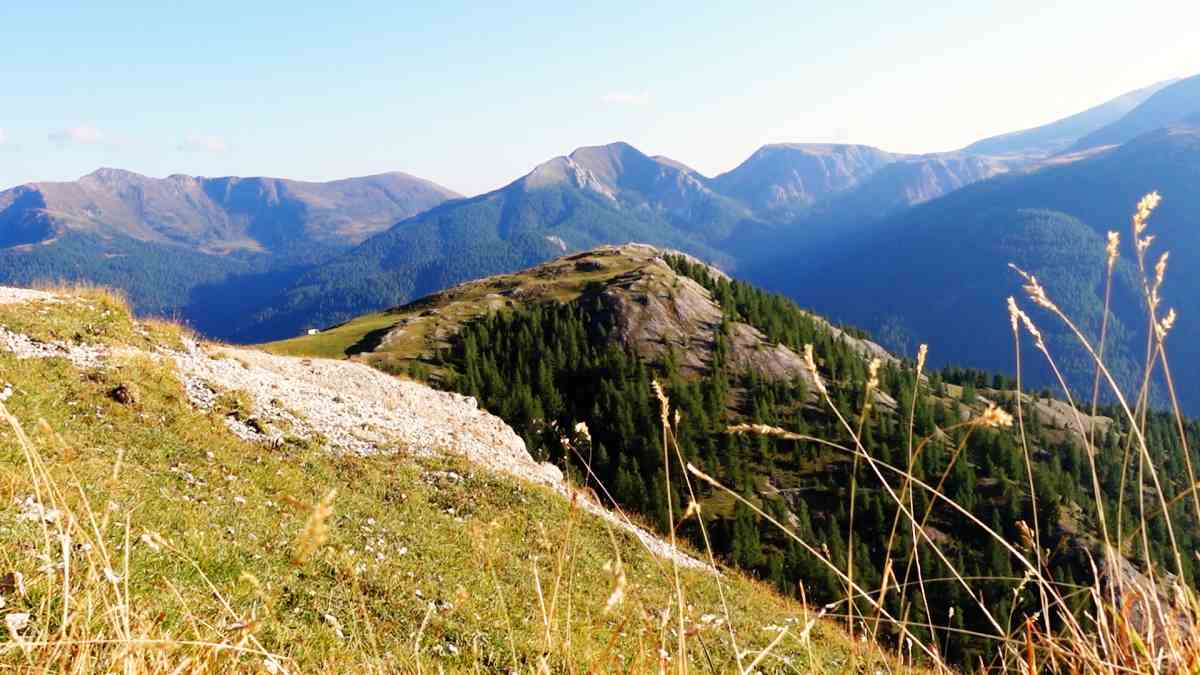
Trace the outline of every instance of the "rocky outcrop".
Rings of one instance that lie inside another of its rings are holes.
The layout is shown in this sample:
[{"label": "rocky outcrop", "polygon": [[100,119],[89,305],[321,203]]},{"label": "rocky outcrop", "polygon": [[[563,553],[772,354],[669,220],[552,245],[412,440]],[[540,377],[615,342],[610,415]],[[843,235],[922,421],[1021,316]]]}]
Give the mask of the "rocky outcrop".
[{"label": "rocky outcrop", "polygon": [[[601,296],[614,326],[613,338],[647,359],[660,359],[672,352],[682,368],[696,372],[706,371],[712,367],[713,352],[723,323],[723,312],[705,288],[693,280],[677,274],[657,255],[643,266],[610,281]],[[727,338],[732,366],[739,371],[754,371],[768,377],[783,379],[794,378],[810,379],[802,357],[786,347],[771,343],[756,328],[740,322],[729,322]]]}]

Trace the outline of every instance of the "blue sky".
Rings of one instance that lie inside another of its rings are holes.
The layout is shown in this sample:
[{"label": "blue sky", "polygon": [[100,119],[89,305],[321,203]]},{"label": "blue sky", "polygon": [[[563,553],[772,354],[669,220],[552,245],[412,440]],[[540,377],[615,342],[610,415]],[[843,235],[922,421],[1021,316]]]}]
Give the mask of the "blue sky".
[{"label": "blue sky", "polygon": [[115,166],[150,174],[270,175],[319,180],[396,170],[407,171],[469,194],[499,187],[544,160],[579,146],[625,139],[650,154],[666,154],[711,175],[731,168],[764,143],[790,141],[858,142],[909,153],[955,149],[980,137],[1047,122],[1156,81],[1200,72],[1194,29],[1200,22],[1200,3],[1075,1],[942,2],[648,3],[527,3],[504,8],[451,1],[410,8],[394,0],[146,2],[71,2],[7,0],[0,5],[0,40],[5,57],[0,92],[0,188],[34,180],[70,180],[101,166]]}]

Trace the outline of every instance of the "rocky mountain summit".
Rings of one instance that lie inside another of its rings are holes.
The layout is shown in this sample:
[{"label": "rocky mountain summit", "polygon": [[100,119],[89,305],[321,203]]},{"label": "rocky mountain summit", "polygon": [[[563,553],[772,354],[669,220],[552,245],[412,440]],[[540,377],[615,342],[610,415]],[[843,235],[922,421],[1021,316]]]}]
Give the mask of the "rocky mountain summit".
[{"label": "rocky mountain summit", "polygon": [[[613,324],[611,339],[651,361],[673,353],[684,368],[697,373],[711,369],[717,331],[727,331],[731,361],[741,370],[753,371],[770,378],[812,380],[801,356],[786,346],[771,342],[760,330],[740,321],[725,322],[723,311],[707,288],[672,269],[665,258],[686,254],[645,244],[632,243],[616,246],[605,246],[552,260],[514,274],[499,275],[462,284],[407,305],[365,316],[307,336],[272,344],[271,349],[286,353],[306,353],[315,348],[331,356],[346,355],[358,360],[394,368],[433,357],[441,350],[448,349],[461,327],[472,320],[503,309],[592,298],[597,319]],[[841,337],[860,354],[892,358],[880,345],[848,335]],[[704,265],[715,278],[728,278],[718,268]],[[830,330],[839,330],[819,319]]]}]

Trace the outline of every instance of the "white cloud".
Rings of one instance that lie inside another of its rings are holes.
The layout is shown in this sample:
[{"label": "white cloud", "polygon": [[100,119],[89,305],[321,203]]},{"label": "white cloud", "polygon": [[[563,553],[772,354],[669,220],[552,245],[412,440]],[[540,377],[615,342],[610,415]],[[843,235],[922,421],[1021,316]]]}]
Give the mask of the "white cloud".
[{"label": "white cloud", "polygon": [[641,105],[647,103],[650,97],[648,92],[642,91],[613,91],[605,94],[602,98],[602,101],[607,104],[614,105]]},{"label": "white cloud", "polygon": [[8,139],[8,134],[4,128],[0,128],[0,144],[4,144]]},{"label": "white cloud", "polygon": [[229,145],[224,137],[213,135],[192,134],[185,138],[180,149],[195,151],[201,151],[215,153],[226,153],[229,149]]},{"label": "white cloud", "polygon": [[105,141],[105,134],[100,130],[92,126],[86,125],[82,125],[63,130],[50,135],[50,139],[56,141],[68,142],[82,144],[97,144]]}]

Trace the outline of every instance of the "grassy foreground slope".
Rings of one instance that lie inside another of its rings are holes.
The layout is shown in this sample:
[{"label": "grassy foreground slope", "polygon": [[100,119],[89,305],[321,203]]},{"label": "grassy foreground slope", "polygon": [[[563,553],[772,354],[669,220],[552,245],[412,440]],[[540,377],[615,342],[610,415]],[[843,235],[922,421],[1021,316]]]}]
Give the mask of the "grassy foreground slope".
[{"label": "grassy foreground slope", "polygon": [[[484,472],[459,458],[397,450],[366,456],[332,455],[318,438],[303,438],[286,430],[271,444],[246,441],[231,433],[227,418],[252,421],[252,402],[238,391],[223,392],[210,411],[193,407],[165,350],[178,349],[184,338],[171,325],[135,322],[122,302],[106,293],[88,292],[77,298],[0,305],[0,416],[6,417],[0,436],[0,668],[58,670],[328,672],[395,671],[642,672],[678,668],[684,660],[699,672],[735,671],[734,639],[747,667],[768,644],[774,646],[756,668],[768,672],[896,669],[877,651],[853,644],[841,630],[816,619],[814,612],[728,570],[719,578],[652,556],[629,534],[612,530],[550,490]],[[65,357],[17,358],[11,347],[21,334],[40,344],[94,349],[95,363],[80,366]],[[679,659],[677,573],[683,590],[686,659]]]}]

